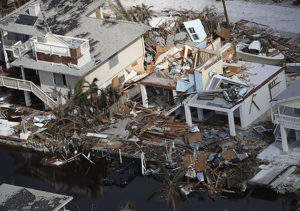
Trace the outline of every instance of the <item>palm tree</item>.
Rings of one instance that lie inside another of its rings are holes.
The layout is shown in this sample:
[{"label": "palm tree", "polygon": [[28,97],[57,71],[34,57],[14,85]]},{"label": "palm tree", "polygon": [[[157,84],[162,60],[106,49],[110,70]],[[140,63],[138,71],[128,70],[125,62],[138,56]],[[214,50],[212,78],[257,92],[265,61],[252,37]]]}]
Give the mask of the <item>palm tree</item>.
[{"label": "palm tree", "polygon": [[153,14],[153,10],[150,9],[154,6],[148,6],[142,3],[142,4],[143,5],[139,6],[140,5],[132,7],[134,8],[133,10],[137,19],[141,22],[147,24],[149,24],[149,20],[152,18]]},{"label": "palm tree", "polygon": [[91,107],[98,108],[98,101],[97,103],[98,93],[99,89],[97,83],[99,80],[96,78],[95,77],[91,83],[87,81],[85,81],[85,83],[84,88],[88,89],[84,92],[86,92],[86,96],[89,97],[90,105]]},{"label": "palm tree", "polygon": [[154,196],[161,195],[165,196],[167,201],[167,206],[168,208],[171,201],[172,203],[173,211],[176,211],[176,207],[182,198],[187,199],[187,196],[181,192],[180,187],[186,185],[187,183],[182,181],[184,176],[185,176],[186,171],[185,169],[181,169],[173,176],[171,176],[164,166],[160,166],[160,172],[157,177],[163,183],[164,187],[154,192],[149,196],[147,200],[151,200]]}]

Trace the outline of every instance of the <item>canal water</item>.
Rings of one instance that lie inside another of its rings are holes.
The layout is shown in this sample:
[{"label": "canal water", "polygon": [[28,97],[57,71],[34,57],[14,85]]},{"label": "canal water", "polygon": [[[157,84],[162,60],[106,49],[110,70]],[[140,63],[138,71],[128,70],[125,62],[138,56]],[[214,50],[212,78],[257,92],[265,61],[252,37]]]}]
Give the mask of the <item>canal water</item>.
[{"label": "canal water", "polygon": [[[140,211],[166,211],[166,202],[163,198],[157,197],[148,202],[147,199],[151,193],[161,188],[161,184],[152,177],[144,177],[140,176],[136,178],[128,185],[124,188],[113,186],[103,186],[103,179],[109,170],[110,166],[104,161],[98,161],[96,166],[92,166],[87,163],[72,163],[69,167],[60,168],[46,167],[40,164],[42,158],[42,154],[34,152],[30,152],[18,149],[0,145],[0,181],[16,185],[62,194],[73,196],[74,198],[70,203],[67,208],[71,210],[90,211],[93,205],[97,210],[110,211],[119,210],[120,205],[124,204],[129,201],[134,203],[135,207]],[[221,198],[216,198],[212,199],[204,194],[195,194],[187,200],[181,203],[181,210],[186,211],[200,210],[241,211],[268,211],[266,210],[275,211],[291,211],[297,209],[297,200],[295,195],[278,195],[271,191],[263,189],[253,189],[247,191],[245,194],[233,197],[229,199]],[[171,205],[168,210],[172,210]]]}]

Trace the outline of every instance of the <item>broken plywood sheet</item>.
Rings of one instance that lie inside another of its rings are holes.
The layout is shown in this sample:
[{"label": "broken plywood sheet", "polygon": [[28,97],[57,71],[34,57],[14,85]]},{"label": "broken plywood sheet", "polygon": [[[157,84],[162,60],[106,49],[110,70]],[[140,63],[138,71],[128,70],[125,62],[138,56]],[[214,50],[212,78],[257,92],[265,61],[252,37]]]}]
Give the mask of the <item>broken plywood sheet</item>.
[{"label": "broken plywood sheet", "polygon": [[119,77],[117,76],[112,79],[112,84],[113,88],[116,88],[120,86],[119,79]]},{"label": "broken plywood sheet", "polygon": [[221,153],[221,157],[222,155],[223,159],[228,160],[239,158],[237,156],[237,152],[236,154],[235,150],[231,149],[226,151]]},{"label": "broken plywood sheet", "polygon": [[188,143],[201,142],[203,142],[202,135],[200,132],[195,132],[197,133],[189,133],[188,136]]},{"label": "broken plywood sheet", "polygon": [[226,40],[228,40],[232,34],[232,32],[230,32],[230,30],[226,28],[222,27],[221,28],[221,32],[220,32],[216,30],[215,31],[216,34],[220,37]]},{"label": "broken plywood sheet", "polygon": [[227,66],[228,70],[234,73],[240,73],[241,69],[241,65],[239,64],[231,63],[233,64],[229,63],[224,63],[224,66]]},{"label": "broken plywood sheet", "polygon": [[185,155],[187,156],[183,159],[182,164],[184,165],[188,165],[195,164],[195,159],[192,155],[188,154],[189,155]]},{"label": "broken plywood sheet", "polygon": [[158,77],[153,73],[152,74],[140,81],[140,84],[147,86],[151,86],[154,87],[167,89],[176,90],[176,81],[175,81],[171,79]]},{"label": "broken plywood sheet", "polygon": [[208,157],[211,153],[210,152],[206,152],[206,153],[201,154],[197,156],[196,165],[195,163],[195,168],[196,172],[198,172],[205,171],[206,169],[206,162]]},{"label": "broken plywood sheet", "polygon": [[158,57],[155,63],[155,65],[161,64],[167,61],[168,63],[167,59],[169,58],[178,56],[181,57],[181,56],[180,52],[184,49],[180,48],[174,47],[170,49],[164,53],[159,56]]},{"label": "broken plywood sheet", "polygon": [[156,61],[160,55],[175,47],[175,45],[171,45],[167,47],[162,47],[159,45],[157,45],[156,48],[156,52],[157,52],[154,58],[155,58]]},{"label": "broken plywood sheet", "polygon": [[143,60],[141,59],[137,61],[130,65],[132,66],[129,67],[125,69],[129,72],[130,72],[134,70],[135,72],[140,73],[140,74],[145,73],[144,65],[143,64]]},{"label": "broken plywood sheet", "polygon": [[151,73],[155,70],[155,66],[152,64],[148,65],[147,66],[146,71],[147,73]]}]

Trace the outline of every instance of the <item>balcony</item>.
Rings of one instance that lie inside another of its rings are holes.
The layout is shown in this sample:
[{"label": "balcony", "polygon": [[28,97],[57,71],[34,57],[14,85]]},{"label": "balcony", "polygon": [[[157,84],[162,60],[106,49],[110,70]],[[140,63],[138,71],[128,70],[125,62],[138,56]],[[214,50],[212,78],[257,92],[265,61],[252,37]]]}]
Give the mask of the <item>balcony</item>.
[{"label": "balcony", "polygon": [[88,40],[70,37],[65,36],[55,35],[52,35],[54,34],[46,36],[44,40],[38,39],[33,42],[33,47],[35,52],[39,52],[41,53],[53,55],[54,54],[60,56],[70,57],[71,55],[70,48],[74,47],[75,48],[80,48],[81,52],[82,55],[89,51],[89,47]]},{"label": "balcony", "polygon": [[26,53],[32,49],[32,42],[34,39],[33,40],[32,38],[27,41],[23,43],[24,42],[19,41],[15,41],[6,39],[3,39],[3,45],[5,50],[8,50],[13,52],[13,56],[16,58],[19,58],[26,54]]},{"label": "balcony", "polygon": [[48,34],[43,37],[32,37],[25,42],[9,40],[10,39],[3,39],[3,43],[4,49],[12,52],[14,57],[15,58],[19,58],[25,55],[28,51],[32,50],[35,54],[37,60],[49,62],[53,64],[64,64],[71,67],[80,68],[91,60],[90,53],[89,40],[65,36],[56,35],[52,34]]},{"label": "balcony", "polygon": [[282,106],[280,106],[277,112],[273,114],[274,118],[274,122],[275,124],[279,124],[287,128],[298,130],[300,130],[300,110],[298,109]]}]

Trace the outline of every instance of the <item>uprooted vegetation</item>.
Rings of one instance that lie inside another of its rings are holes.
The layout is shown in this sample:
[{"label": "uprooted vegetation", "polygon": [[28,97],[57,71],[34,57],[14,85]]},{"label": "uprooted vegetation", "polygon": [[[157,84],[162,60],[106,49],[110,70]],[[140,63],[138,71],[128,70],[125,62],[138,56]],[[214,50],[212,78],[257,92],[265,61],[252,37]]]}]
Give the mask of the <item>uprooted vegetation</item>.
[{"label": "uprooted vegetation", "polygon": [[[177,19],[176,21],[178,33],[179,32],[184,29],[183,22],[188,20],[195,19],[199,18],[201,21],[208,35],[215,35],[214,31],[218,26],[223,24],[224,16],[217,13],[216,7],[205,7],[201,12],[190,10],[176,11],[176,14],[173,16]],[[109,0],[108,3],[110,8],[115,14],[115,18],[119,20],[124,20],[137,22],[147,24],[149,25],[151,19],[156,16],[153,10],[150,8],[154,7],[143,4],[134,6],[128,9],[125,9],[120,0],[116,0],[115,3]],[[164,29],[168,24],[167,22],[159,26]],[[165,10],[166,16],[170,16],[169,11]]]},{"label": "uprooted vegetation", "polygon": [[67,96],[66,103],[64,104],[60,104],[53,112],[56,117],[51,123],[48,128],[48,130],[51,134],[55,134],[57,139],[64,139],[69,138],[76,132],[80,134],[82,130],[86,130],[91,127],[97,125],[101,124],[101,120],[106,119],[107,117],[107,112],[109,107],[118,100],[119,94],[117,90],[111,87],[103,89],[99,89],[97,85],[97,79],[95,79],[90,83],[82,79],[77,82],[74,88],[74,90],[70,90]]}]

